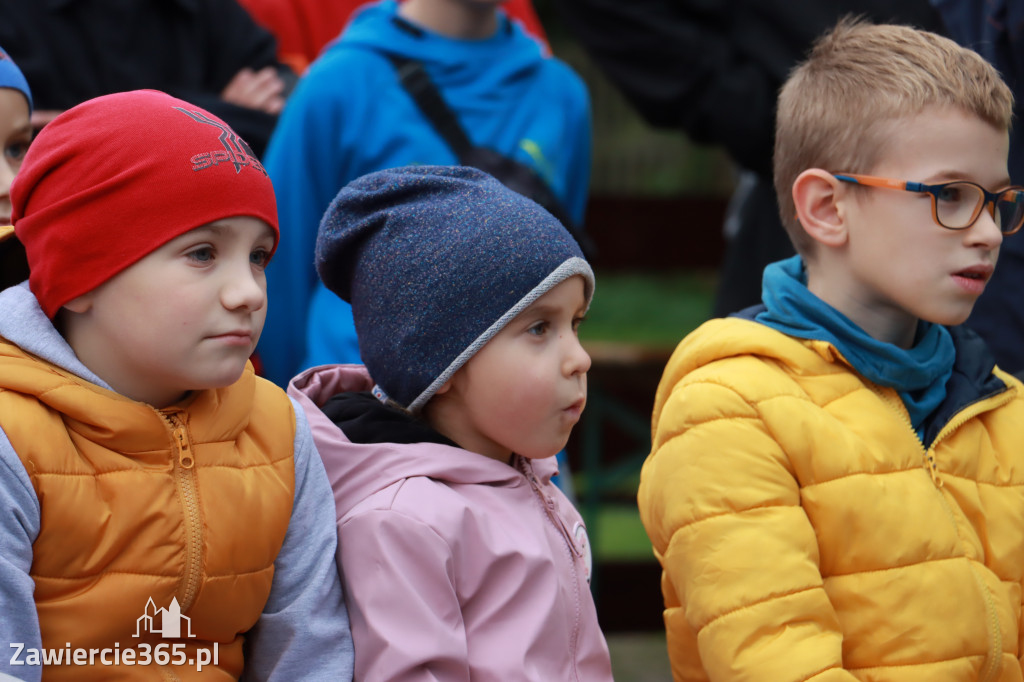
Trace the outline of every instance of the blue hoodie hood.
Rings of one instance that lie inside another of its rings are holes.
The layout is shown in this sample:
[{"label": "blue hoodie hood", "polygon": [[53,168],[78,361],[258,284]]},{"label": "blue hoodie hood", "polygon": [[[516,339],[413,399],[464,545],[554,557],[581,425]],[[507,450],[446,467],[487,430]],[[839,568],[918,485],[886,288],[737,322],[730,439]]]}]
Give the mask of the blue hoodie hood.
[{"label": "blue hoodie hood", "polygon": [[339,39],[327,48],[326,53],[354,48],[395,55],[417,60],[423,63],[437,86],[446,93],[447,99],[465,104],[478,98],[488,111],[493,111],[497,100],[513,101],[522,95],[522,87],[528,84],[533,73],[541,67],[543,57],[541,46],[513,23],[502,10],[498,11],[498,28],[492,37],[479,40],[460,40],[437,34],[400,18],[396,0],[385,0],[377,4],[368,5],[353,18]]}]

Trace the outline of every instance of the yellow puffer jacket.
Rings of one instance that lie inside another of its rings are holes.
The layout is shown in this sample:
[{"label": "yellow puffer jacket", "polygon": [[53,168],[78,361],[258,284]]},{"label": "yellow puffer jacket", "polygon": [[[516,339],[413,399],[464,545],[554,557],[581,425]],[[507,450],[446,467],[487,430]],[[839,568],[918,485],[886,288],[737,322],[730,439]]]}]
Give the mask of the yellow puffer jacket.
[{"label": "yellow puffer jacket", "polygon": [[946,398],[922,445],[896,392],[862,380],[828,342],[796,340],[751,320],[731,318],[706,323],[681,342],[664,372],[653,411],[653,449],[642,470],[639,510],[663,570],[664,613],[672,671],[676,680],[784,682],[789,680],[942,681],[1021,681],[1021,612],[1024,565],[1024,402],[1019,381],[985,363],[988,353],[975,335],[952,328],[958,356]]},{"label": "yellow puffer jacket", "polygon": [[[0,423],[28,473],[40,504],[41,527],[33,546],[32,578],[44,649],[136,649],[134,666],[47,666],[44,680],[174,679],[196,676],[194,666],[180,664],[217,644],[217,663],[204,669],[201,679],[237,679],[242,670],[243,634],[257,622],[270,591],[276,559],[288,527],[294,495],[295,412],[283,392],[253,375],[251,367],[229,388],[199,392],[186,406],[159,411],[89,383],[0,339]],[[181,621],[181,638],[166,639],[142,626],[144,616],[171,606],[174,598],[189,621]],[[143,646],[153,655],[161,643],[180,665],[141,665]]]}]

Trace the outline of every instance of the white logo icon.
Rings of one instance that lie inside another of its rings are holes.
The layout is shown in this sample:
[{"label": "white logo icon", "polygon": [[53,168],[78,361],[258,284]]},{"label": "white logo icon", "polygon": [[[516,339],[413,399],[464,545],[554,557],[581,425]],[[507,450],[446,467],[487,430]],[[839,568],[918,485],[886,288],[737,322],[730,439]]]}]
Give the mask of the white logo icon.
[{"label": "white logo icon", "polygon": [[185,621],[186,637],[195,637],[191,630],[191,619],[181,614],[180,606],[175,596],[168,608],[157,609],[152,598],[148,599],[143,616],[138,618],[136,632],[132,637],[140,637],[143,632],[159,634],[166,639],[173,639],[182,637],[182,621]]}]

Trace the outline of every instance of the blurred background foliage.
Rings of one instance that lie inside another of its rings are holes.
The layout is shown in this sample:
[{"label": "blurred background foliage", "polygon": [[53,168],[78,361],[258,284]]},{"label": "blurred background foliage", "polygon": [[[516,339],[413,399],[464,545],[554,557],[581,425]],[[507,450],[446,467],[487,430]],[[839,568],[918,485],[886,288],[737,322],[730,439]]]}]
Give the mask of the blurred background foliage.
[{"label": "blurred background foliage", "polygon": [[[694,144],[682,132],[652,129],[630,106],[566,30],[550,0],[534,0],[555,55],[573,67],[586,83],[591,97],[593,124],[593,158],[587,228],[597,243],[595,297],[580,334],[594,362],[589,375],[589,406],[569,445],[574,487],[589,529],[596,564],[592,586],[610,646],[616,680],[639,682],[670,679],[661,618],[660,570],[639,517],[635,499],[641,465],[650,447],[650,414],[661,371],[676,343],[710,316],[718,264],[713,249],[692,249],[694,240],[721,239],[721,217],[735,181],[733,164],[721,149]],[[628,234],[638,256],[622,259],[623,242],[608,239],[622,232]]]}]

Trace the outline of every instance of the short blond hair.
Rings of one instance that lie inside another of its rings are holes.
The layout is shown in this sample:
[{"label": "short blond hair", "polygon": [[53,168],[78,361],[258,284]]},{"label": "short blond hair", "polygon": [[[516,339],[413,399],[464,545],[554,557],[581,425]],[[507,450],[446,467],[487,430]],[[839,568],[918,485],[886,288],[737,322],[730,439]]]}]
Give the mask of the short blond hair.
[{"label": "short blond hair", "polygon": [[798,253],[806,256],[812,252],[813,241],[798,222],[791,189],[797,176],[806,169],[818,168],[833,172],[868,173],[880,161],[892,122],[919,114],[925,107],[950,106],[976,116],[1000,130],[1010,130],[1014,97],[995,69],[975,52],[937,34],[899,25],[875,25],[854,17],[845,17],[831,30],[818,39],[807,59],[792,71],[778,97],[774,165],[774,179],[782,221]]}]

